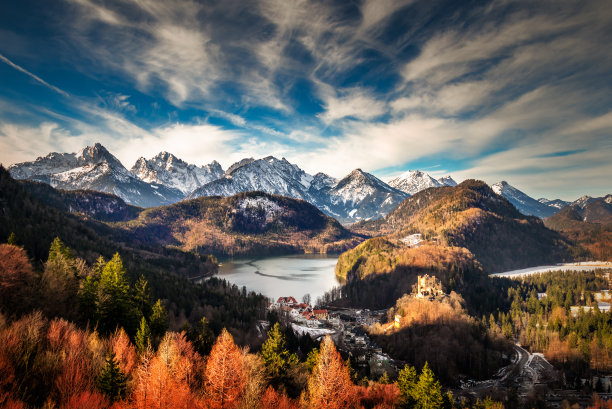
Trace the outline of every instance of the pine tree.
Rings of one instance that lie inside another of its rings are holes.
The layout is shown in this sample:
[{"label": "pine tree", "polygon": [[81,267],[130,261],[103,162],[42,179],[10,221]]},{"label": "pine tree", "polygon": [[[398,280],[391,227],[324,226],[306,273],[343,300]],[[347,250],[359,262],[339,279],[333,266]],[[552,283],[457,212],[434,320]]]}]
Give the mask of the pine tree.
[{"label": "pine tree", "polygon": [[417,379],[416,369],[412,366],[406,365],[398,374],[397,384],[400,391],[400,398],[401,406],[405,408],[412,408],[415,403],[415,390]]},{"label": "pine tree", "polygon": [[145,318],[143,316],[141,319],[140,325],[135,337],[135,343],[137,351],[141,354],[148,350],[151,346],[151,333],[148,325]]},{"label": "pine tree", "polygon": [[426,362],[422,370],[415,388],[415,396],[416,403],[415,408],[420,409],[441,409],[443,404],[443,399],[441,385],[429,367],[428,363]]},{"label": "pine tree", "polygon": [[98,386],[101,391],[113,401],[120,399],[124,394],[126,390],[127,377],[120,369],[119,364],[115,358],[115,354],[112,351],[108,353],[105,366],[102,371],[98,379]]},{"label": "pine tree", "polygon": [[165,308],[159,299],[158,299],[156,303],[153,305],[151,315],[149,320],[150,324],[151,333],[153,337],[159,337],[163,336],[166,331],[168,327],[168,318],[167,313]]},{"label": "pine tree", "polygon": [[11,232],[7,240],[7,244],[11,245],[18,246],[16,234],[13,232]]},{"label": "pine tree", "polygon": [[296,355],[289,352],[286,347],[286,339],[280,328],[280,324],[276,323],[268,333],[268,338],[262,347],[261,354],[263,360],[266,367],[266,371],[272,383],[277,386],[287,380],[287,374],[290,368],[297,364],[298,360]]},{"label": "pine tree", "polygon": [[55,237],[50,247],[48,261],[55,261],[57,257],[63,257],[68,260],[75,260],[71,250],[63,243],[59,237]]},{"label": "pine tree", "polygon": [[97,322],[98,288],[99,284],[99,279],[93,275],[90,275],[83,280],[78,294],[79,302],[79,310],[82,317],[86,320],[90,321],[92,324]]},{"label": "pine tree", "polygon": [[204,356],[209,354],[215,339],[214,335],[211,329],[209,328],[207,319],[203,316],[201,320],[192,328],[188,327],[187,332],[187,337],[193,344],[200,354]]},{"label": "pine tree", "polygon": [[141,316],[150,317],[152,308],[151,301],[151,294],[148,281],[141,275],[136,282],[133,289],[133,298],[135,306],[140,312]]},{"label": "pine tree", "polygon": [[114,331],[116,327],[122,327],[130,334],[134,334],[137,323],[137,313],[130,296],[130,290],[122,260],[117,252],[110,261],[102,269],[99,286],[98,315],[100,328],[102,332],[107,333]]},{"label": "pine tree", "polygon": [[313,348],[308,354],[306,360],[306,367],[308,368],[309,372],[312,372],[319,358],[319,352],[318,348]]}]

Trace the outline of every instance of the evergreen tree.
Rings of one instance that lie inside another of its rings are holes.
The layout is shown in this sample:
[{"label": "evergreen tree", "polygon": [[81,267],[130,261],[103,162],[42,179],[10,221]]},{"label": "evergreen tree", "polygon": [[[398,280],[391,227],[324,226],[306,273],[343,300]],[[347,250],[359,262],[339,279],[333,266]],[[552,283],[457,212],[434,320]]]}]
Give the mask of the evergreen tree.
[{"label": "evergreen tree", "polygon": [[152,310],[150,317],[150,327],[151,333],[153,337],[160,337],[164,335],[168,327],[168,319],[167,312],[165,308],[159,299],[158,299],[156,303],[153,305]]},{"label": "evergreen tree", "polygon": [[119,400],[124,394],[126,390],[127,377],[121,370],[113,352],[112,351],[108,353],[105,366],[102,371],[98,379],[98,388],[112,401]]},{"label": "evergreen tree", "polygon": [[48,261],[55,261],[57,257],[63,257],[68,260],[75,260],[71,250],[63,243],[59,237],[55,237],[51,245],[49,253]]},{"label": "evergreen tree", "polygon": [[318,348],[313,348],[308,354],[306,360],[306,366],[308,369],[311,373],[316,364],[318,360],[319,356],[319,352]]},{"label": "evergreen tree", "polygon": [[78,294],[79,300],[79,310],[81,315],[84,319],[93,323],[97,322],[98,289],[99,283],[99,279],[92,274],[87,277],[83,280]]},{"label": "evergreen tree", "polygon": [[402,407],[406,408],[410,408],[414,407],[415,401],[415,391],[417,380],[417,375],[416,370],[413,366],[406,365],[398,374],[397,384],[400,391],[400,403]]},{"label": "evergreen tree", "polygon": [[268,333],[268,338],[262,347],[261,354],[263,360],[266,367],[266,371],[272,383],[277,386],[286,381],[288,369],[297,364],[298,360],[296,355],[289,352],[286,347],[286,340],[281,330],[279,323],[276,323]]},{"label": "evergreen tree", "polygon": [[194,327],[190,327],[187,323],[186,330],[187,338],[191,341],[200,354],[204,356],[208,355],[210,352],[215,339],[214,335],[212,331],[209,327],[207,317],[203,317]]},{"label": "evergreen tree", "polygon": [[140,325],[135,337],[135,342],[136,348],[140,354],[145,352],[151,345],[151,333],[148,325],[145,318],[143,316],[141,319]]},{"label": "evergreen tree", "polygon": [[130,290],[122,260],[117,252],[110,261],[102,269],[99,286],[98,311],[99,325],[102,332],[107,333],[114,331],[116,327],[123,327],[129,334],[133,334],[138,321],[137,322],[138,315],[130,297]]},{"label": "evergreen tree", "polygon": [[7,240],[7,244],[11,245],[18,246],[16,234],[13,232],[11,232]]},{"label": "evergreen tree", "polygon": [[419,377],[419,379],[415,387],[415,393],[414,397],[416,402],[415,408],[420,409],[441,409],[443,404],[443,399],[441,387],[433,372],[429,367],[428,363],[426,362]]},{"label": "evergreen tree", "polygon": [[150,317],[152,309],[151,300],[151,294],[148,281],[141,275],[136,282],[133,289],[133,299],[135,307],[140,311],[141,316]]}]

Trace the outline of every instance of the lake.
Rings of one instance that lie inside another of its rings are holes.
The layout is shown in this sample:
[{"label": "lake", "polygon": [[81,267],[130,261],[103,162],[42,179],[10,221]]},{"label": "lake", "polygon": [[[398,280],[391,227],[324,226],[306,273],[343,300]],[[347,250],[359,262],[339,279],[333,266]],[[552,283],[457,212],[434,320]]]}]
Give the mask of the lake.
[{"label": "lake", "polygon": [[338,256],[301,254],[296,255],[255,259],[245,259],[222,262],[217,276],[240,287],[245,286],[248,291],[258,292],[274,300],[281,296],[292,296],[300,303],[304,294],[310,294],[312,304],[327,291],[340,283],[335,276],[334,271]]}]

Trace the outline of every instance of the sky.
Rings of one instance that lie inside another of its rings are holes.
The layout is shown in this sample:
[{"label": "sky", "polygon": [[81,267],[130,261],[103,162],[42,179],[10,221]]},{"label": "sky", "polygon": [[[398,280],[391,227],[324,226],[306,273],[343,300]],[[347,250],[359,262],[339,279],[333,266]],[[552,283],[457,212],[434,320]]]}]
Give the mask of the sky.
[{"label": "sky", "polygon": [[370,0],[338,1],[276,0],[53,0],[0,1],[0,162],[5,165],[34,159],[52,151],[73,152],[99,141],[129,169],[140,155],[149,158],[164,150],[198,166],[216,160],[225,168],[243,157],[281,156],[312,174],[321,171],[340,178],[357,167],[387,180],[409,169],[419,169],[438,177],[449,173],[458,181],[472,177],[492,184],[503,179],[532,196],[573,200],[582,195],[601,196],[612,192],[612,8],[607,0],[589,1],[454,1]]}]

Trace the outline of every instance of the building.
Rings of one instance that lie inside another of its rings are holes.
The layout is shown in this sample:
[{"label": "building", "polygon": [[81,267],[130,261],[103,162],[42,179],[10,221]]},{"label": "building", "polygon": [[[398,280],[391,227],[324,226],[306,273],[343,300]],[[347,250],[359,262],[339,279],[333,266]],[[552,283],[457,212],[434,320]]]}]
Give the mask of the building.
[{"label": "building", "polygon": [[297,305],[298,304],[295,298],[290,296],[288,297],[279,297],[277,301],[277,304],[281,306],[285,306],[292,307]]},{"label": "building", "polygon": [[420,234],[413,234],[400,239],[400,243],[401,242],[409,247],[417,247],[423,242],[422,235]]},{"label": "building", "polygon": [[326,309],[317,309],[313,310],[313,313],[316,318],[317,319],[322,320],[326,320],[328,317],[328,313]]},{"label": "building", "polygon": [[441,282],[435,277],[426,274],[422,276],[420,274],[417,279],[416,297],[423,298],[429,298],[438,296],[443,294]]}]

